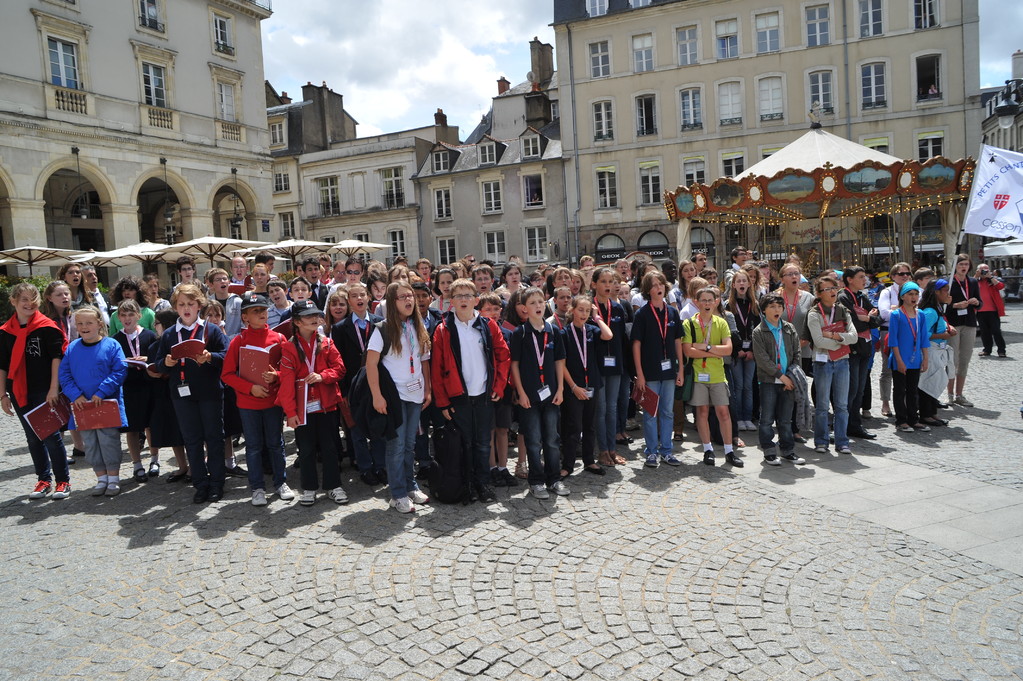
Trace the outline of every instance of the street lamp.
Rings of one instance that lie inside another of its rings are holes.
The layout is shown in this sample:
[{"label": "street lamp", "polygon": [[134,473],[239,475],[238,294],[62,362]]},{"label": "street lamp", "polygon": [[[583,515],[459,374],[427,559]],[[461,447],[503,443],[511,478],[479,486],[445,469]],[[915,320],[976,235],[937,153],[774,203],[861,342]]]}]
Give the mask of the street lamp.
[{"label": "street lamp", "polygon": [[998,93],[999,101],[998,105],[994,109],[994,113],[998,118],[999,126],[1003,129],[1008,129],[1012,127],[1016,116],[1020,111],[1020,102],[1023,102],[1023,79],[1016,78],[1005,81],[1005,87]]},{"label": "street lamp", "polygon": [[80,219],[84,220],[88,219],[89,215],[88,194],[84,189],[80,167],[80,149],[74,145],[71,149],[72,154],[76,156],[76,177],[79,190],[79,215]]},{"label": "street lamp", "polygon": [[237,168],[231,168],[231,172],[233,176],[233,180],[235,192],[234,209],[233,217],[229,221],[233,239],[235,233],[240,233],[240,231],[243,220],[240,216],[238,210],[238,204],[239,198],[237,186]]}]

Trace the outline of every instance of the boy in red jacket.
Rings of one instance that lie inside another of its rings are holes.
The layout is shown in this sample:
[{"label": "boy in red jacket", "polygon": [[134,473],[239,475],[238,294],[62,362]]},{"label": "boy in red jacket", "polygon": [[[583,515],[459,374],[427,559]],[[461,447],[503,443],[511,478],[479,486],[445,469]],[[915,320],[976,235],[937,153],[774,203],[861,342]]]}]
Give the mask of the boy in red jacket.
[{"label": "boy in red jacket", "polygon": [[497,497],[490,485],[490,450],[494,419],[493,403],[501,399],[507,384],[511,353],[495,320],[480,316],[476,311],[477,291],[475,284],[467,279],[459,279],[452,283],[450,293],[453,300],[453,309],[444,315],[443,323],[436,330],[433,341],[431,369],[435,405],[446,419],[454,421],[465,439],[471,443],[473,490],[480,501],[493,502]]},{"label": "boy in red jacket", "polygon": [[[288,502],[296,497],[286,482],[286,468],[283,439],[283,411],[276,403],[279,386],[277,367],[286,339],[283,335],[267,328],[268,300],[264,295],[249,291],[245,293],[241,302],[241,319],[246,327],[231,340],[223,364],[221,380],[235,391],[244,434],[249,481],[253,506],[265,506],[267,502],[264,486],[262,455],[264,448],[268,450],[273,472],[273,485],[280,499]],[[253,365],[266,361],[266,368],[258,376],[248,371]],[[265,355],[253,353],[253,349],[272,349]],[[245,361],[239,362],[244,347],[246,356]],[[249,356],[257,358],[250,362]]]},{"label": "boy in red jacket", "polygon": [[284,410],[288,426],[295,429],[295,437],[298,448],[302,491],[298,502],[306,507],[315,503],[319,482],[317,474],[317,454],[321,454],[323,489],[329,490],[328,497],[339,504],[348,503],[348,497],[341,484],[337,441],[341,396],[338,384],[345,374],[345,366],[333,342],[318,332],[324,320],[323,312],[310,300],[294,302],[291,309],[291,317],[295,331],[292,341],[284,344],[280,372],[280,385],[277,402]]}]

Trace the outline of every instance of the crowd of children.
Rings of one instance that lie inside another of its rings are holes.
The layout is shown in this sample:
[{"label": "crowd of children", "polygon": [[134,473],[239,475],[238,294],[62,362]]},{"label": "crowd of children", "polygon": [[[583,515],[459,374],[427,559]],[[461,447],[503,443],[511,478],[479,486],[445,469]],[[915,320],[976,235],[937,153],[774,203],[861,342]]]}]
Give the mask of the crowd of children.
[{"label": "crowd of children", "polygon": [[[312,506],[321,490],[336,504],[348,503],[340,469],[347,456],[364,484],[386,488],[390,507],[407,514],[431,499],[419,483],[443,484],[440,452],[431,452],[431,435],[455,431],[464,462],[463,500],[495,501],[494,487],[514,487],[524,478],[531,496],[569,495],[567,479],[578,471],[598,475],[627,462],[617,447],[631,442],[629,414],[642,412],[645,467],[680,466],[674,448],[691,407],[705,465],[716,465],[715,443],[723,448],[725,464],[743,468],[741,431],[756,431],[764,465],[804,464],[795,447],[811,431],[816,453],[851,454],[850,438],[873,439],[862,425],[870,416],[870,371],[878,350],[884,361],[881,401],[902,432],[924,432],[943,424],[937,409],[954,403],[971,407],[961,394],[973,341],[962,339],[985,308],[967,256],[960,256],[952,282],[897,262],[888,289],[872,288],[862,267],[820,273],[811,283],[794,257],[776,271],[738,248],[721,283],[703,255],[659,268],[645,260],[540,269],[526,277],[517,259],[496,270],[470,257],[437,269],[425,258],[414,264],[306,257],[288,282],[273,276],[273,259],[262,255],[250,271],[243,257],[232,260],[231,271],[212,267],[200,285],[191,257],[176,262],[179,282],[163,300],[157,278],[124,277],[112,287],[108,300],[69,262],[42,293],[26,282],[11,289],[12,316],[0,329],[0,408],[22,421],[38,481],[29,498],[66,498],[70,492],[69,466],[82,454],[97,476],[93,496],[119,495],[123,432],[135,480],[142,483],[161,477],[160,448],[172,448],[178,467],[164,479],[192,483],[195,503],[220,501],[228,476],[246,476],[253,506],[267,506],[266,475],[278,499]],[[37,425],[34,416],[64,405],[74,444],[70,457],[59,431]],[[284,429],[294,429],[300,491],[288,486]],[[234,459],[239,437],[244,437],[246,471]],[[514,473],[507,461],[511,445],[518,445]]]}]

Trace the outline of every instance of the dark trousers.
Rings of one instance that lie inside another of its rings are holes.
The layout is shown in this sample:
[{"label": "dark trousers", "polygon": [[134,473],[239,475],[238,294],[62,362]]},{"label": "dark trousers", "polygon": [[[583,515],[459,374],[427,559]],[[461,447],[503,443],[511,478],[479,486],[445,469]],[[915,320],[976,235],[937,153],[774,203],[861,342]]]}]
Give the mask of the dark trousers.
[{"label": "dark trousers", "polygon": [[174,408],[185,445],[193,486],[199,489],[209,488],[223,489],[225,480],[223,406],[222,400],[194,400],[186,398],[172,397]]},{"label": "dark trousers", "polygon": [[595,428],[596,399],[579,400],[567,390],[561,408],[562,456],[561,468],[571,474],[575,464],[576,458],[581,446],[581,457],[584,465],[589,466],[595,464],[594,453],[596,435]]},{"label": "dark trousers", "polygon": [[859,432],[863,430],[861,411],[864,393],[869,376],[870,355],[862,356],[853,351],[849,357],[849,369],[850,373],[847,406],[849,416],[848,421],[848,432]]},{"label": "dark trousers", "polygon": [[43,440],[39,439],[24,417],[24,414],[45,401],[45,394],[27,396],[26,404],[31,406],[21,407],[11,398],[12,403],[26,434],[29,451],[32,458],[37,480],[52,482],[55,475],[57,482],[69,482],[69,469],[67,461],[66,449],[61,438],[60,430]]},{"label": "dark trousers", "polygon": [[938,411],[938,400],[933,397],[922,390],[919,390],[919,415],[922,420],[927,420],[936,418]]},{"label": "dark trousers", "polygon": [[493,403],[487,394],[473,397],[461,396],[451,399],[452,419],[469,448],[471,460],[473,480],[476,486],[488,486],[490,482],[490,453],[494,419],[494,410]]},{"label": "dark trousers", "polygon": [[997,312],[993,311],[982,311],[977,313],[978,331],[982,341],[983,350],[989,354],[992,350],[993,346],[996,346],[998,353],[1003,354],[1006,352],[1006,345],[1001,330],[1001,326],[1000,319]]},{"label": "dark trousers", "polygon": [[894,369],[892,370],[893,386],[893,403],[897,423],[913,425],[919,422],[919,394],[918,385],[920,369],[907,369],[905,374]]},{"label": "dark trousers", "polygon": [[528,485],[552,485],[560,479],[560,470],[561,458],[558,428],[560,419],[559,408],[549,400],[545,402],[534,402],[529,409],[518,408],[518,421],[521,433],[525,440],[529,470],[528,477]]},{"label": "dark trousers", "polygon": [[420,427],[416,438],[415,455],[415,460],[421,470],[428,468],[435,463],[430,451],[430,426],[437,428],[445,423],[441,410],[437,408],[432,404],[423,409],[420,416]]},{"label": "dark trousers", "polygon": [[385,440],[381,438],[369,439],[364,430],[358,425],[353,425],[349,430],[354,459],[360,473],[371,471],[382,471],[386,469],[385,456]]},{"label": "dark trousers", "polygon": [[263,460],[264,452],[267,456],[273,473],[273,487],[278,488],[286,482],[286,467],[283,437],[283,410],[276,405],[262,410],[238,408],[245,439],[245,451],[250,490],[264,489]]},{"label": "dark trousers", "polygon": [[295,429],[295,438],[299,454],[300,478],[302,491],[316,491],[319,487],[317,471],[317,453],[322,460],[323,478],[323,490],[331,490],[341,486],[339,460],[335,438],[338,426],[337,410],[329,412],[319,412],[307,414],[307,424]]},{"label": "dark trousers", "polygon": [[777,422],[780,449],[783,455],[793,453],[795,444],[792,428],[792,414],[794,407],[794,390],[785,390],[784,384],[768,383],[760,383],[759,387],[761,414],[758,430],[759,445],[766,455],[774,454],[774,436],[773,423]]}]

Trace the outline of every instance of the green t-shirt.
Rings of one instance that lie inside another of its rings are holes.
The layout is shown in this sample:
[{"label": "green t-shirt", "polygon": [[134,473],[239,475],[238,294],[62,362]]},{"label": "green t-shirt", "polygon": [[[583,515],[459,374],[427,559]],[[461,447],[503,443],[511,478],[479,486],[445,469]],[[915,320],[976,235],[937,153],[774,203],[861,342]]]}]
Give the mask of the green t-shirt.
[{"label": "green t-shirt", "polygon": [[[696,381],[702,383],[725,383],[724,363],[721,357],[693,359],[693,373]],[[683,324],[683,343],[692,343],[702,350],[706,345],[704,331],[698,315],[692,317]],[[712,319],[710,331],[710,345],[719,345],[732,336],[727,320],[716,315]]]}]

